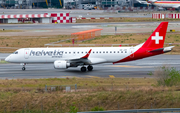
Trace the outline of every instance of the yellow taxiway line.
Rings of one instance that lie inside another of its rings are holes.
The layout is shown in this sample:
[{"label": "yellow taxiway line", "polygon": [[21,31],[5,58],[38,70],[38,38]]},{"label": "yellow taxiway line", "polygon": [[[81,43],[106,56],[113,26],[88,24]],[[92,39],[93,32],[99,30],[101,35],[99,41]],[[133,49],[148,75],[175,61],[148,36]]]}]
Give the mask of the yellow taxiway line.
[{"label": "yellow taxiway line", "polygon": [[86,77],[95,78],[102,78],[100,77],[94,76],[86,75],[85,74]]}]

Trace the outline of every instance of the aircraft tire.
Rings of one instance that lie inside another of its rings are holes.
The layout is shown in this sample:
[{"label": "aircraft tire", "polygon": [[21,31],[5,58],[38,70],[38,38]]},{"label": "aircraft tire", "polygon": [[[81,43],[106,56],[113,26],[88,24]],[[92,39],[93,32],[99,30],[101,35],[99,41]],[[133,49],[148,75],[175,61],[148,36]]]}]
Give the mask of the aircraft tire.
[{"label": "aircraft tire", "polygon": [[86,67],[81,67],[81,72],[86,72]]},{"label": "aircraft tire", "polygon": [[93,66],[90,65],[87,67],[88,71],[92,71],[93,70]]},{"label": "aircraft tire", "polygon": [[27,69],[24,67],[22,67],[22,70],[25,71]]}]

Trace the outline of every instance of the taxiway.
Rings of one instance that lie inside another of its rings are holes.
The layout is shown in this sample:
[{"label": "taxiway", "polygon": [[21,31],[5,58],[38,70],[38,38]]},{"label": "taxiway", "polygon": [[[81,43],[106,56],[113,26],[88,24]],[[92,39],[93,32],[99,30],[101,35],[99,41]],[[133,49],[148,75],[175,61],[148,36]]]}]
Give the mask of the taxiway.
[{"label": "taxiway", "polygon": [[98,78],[101,77],[109,77],[109,75],[113,75],[115,77],[154,77],[149,75],[149,73],[154,71],[161,66],[176,67],[179,71],[180,69],[180,55],[160,55],[152,57],[151,57],[139,60],[123,63],[121,63],[114,65],[108,63],[96,65],[94,66],[94,70],[90,72],[82,72],[80,71],[80,67],[76,68],[71,68],[64,70],[60,70],[54,69],[53,64],[28,64],[26,67],[26,71],[21,71],[22,66],[18,64],[10,64],[12,63],[4,64],[0,64],[0,79],[4,79],[9,78],[7,79],[28,78],[30,79],[35,78],[55,78],[78,77]]}]

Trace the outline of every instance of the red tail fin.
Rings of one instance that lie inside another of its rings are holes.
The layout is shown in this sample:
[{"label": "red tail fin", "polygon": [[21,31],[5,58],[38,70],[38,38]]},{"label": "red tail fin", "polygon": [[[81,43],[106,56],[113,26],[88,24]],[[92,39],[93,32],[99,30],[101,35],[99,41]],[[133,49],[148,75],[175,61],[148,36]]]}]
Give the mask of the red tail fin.
[{"label": "red tail fin", "polygon": [[148,39],[143,45],[142,47],[145,48],[152,48],[156,49],[159,48],[163,48],[164,43],[166,35],[167,28],[168,24],[168,22],[161,22],[160,24],[156,29],[151,35]]}]

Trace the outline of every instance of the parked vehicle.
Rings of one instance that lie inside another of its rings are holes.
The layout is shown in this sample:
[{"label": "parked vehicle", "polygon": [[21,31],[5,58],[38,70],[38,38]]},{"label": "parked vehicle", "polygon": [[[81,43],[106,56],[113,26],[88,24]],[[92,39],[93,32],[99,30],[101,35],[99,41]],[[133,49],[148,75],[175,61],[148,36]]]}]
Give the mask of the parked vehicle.
[{"label": "parked vehicle", "polygon": [[95,9],[95,5],[89,4],[84,4],[82,8],[85,10],[90,10]]}]

